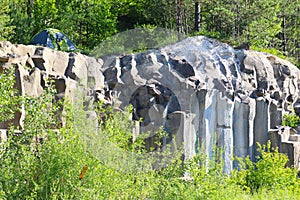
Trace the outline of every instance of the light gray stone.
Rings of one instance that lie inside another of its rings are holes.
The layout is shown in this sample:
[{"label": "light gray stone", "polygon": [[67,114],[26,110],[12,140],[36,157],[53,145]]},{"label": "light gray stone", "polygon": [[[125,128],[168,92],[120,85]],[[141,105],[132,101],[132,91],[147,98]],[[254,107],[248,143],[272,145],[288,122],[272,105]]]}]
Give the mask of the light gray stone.
[{"label": "light gray stone", "polygon": [[[164,138],[164,145],[169,144],[179,147],[184,143],[184,155],[187,160],[203,149],[209,159],[216,157],[225,161],[224,172],[229,173],[232,168],[238,165],[231,160],[233,156],[248,156],[255,161],[257,142],[265,144],[269,138],[283,152],[287,152],[295,165],[299,160],[299,137],[289,131],[274,131],[281,126],[283,114],[293,111],[300,113],[298,97],[299,93],[300,73],[299,69],[291,63],[270,54],[248,50],[235,50],[230,45],[202,36],[188,38],[175,44],[170,45],[163,48],[135,54],[98,58],[94,58],[77,53],[69,53],[54,51],[50,49],[41,47],[0,43],[0,73],[10,65],[16,66],[17,87],[22,95],[38,96],[42,93],[45,86],[45,79],[50,78],[54,80],[57,91],[56,98],[65,98],[74,103],[78,97],[78,91],[82,91],[90,102],[102,100],[106,103],[122,109],[129,104],[133,104],[133,119],[138,119],[142,117],[144,121],[135,125],[134,132],[135,137],[145,131],[150,131],[152,135],[161,127],[169,134]],[[24,118],[24,112],[20,112],[13,123],[21,126]],[[223,154],[214,151],[215,147],[223,148]],[[150,138],[148,146],[153,143],[153,138]],[[8,128],[1,123],[0,128]]]}]

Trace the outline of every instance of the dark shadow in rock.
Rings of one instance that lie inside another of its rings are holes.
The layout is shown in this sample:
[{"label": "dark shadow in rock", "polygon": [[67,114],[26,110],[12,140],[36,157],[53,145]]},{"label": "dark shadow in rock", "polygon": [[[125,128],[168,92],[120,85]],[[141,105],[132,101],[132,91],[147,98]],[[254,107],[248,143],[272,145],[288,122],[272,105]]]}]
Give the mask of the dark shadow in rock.
[{"label": "dark shadow in rock", "polygon": [[[138,120],[143,119],[139,124],[143,127],[147,126],[155,120],[150,118],[149,113],[151,107],[156,105],[160,105],[165,110],[163,111],[167,116],[161,116],[161,120],[165,117],[163,124],[157,124],[158,128],[162,126],[164,130],[168,134],[165,139],[166,144],[169,144],[176,134],[179,128],[181,121],[181,115],[174,115],[174,113],[181,110],[179,102],[177,98],[173,92],[168,88],[161,85],[156,84],[146,85],[140,87],[132,94],[130,99],[130,103],[133,107],[133,120]],[[151,133],[151,134],[148,138],[144,139],[146,148],[149,152],[151,149],[156,150],[163,147],[161,145],[157,145],[157,141],[163,144],[162,138],[158,138],[158,137],[155,133]]]},{"label": "dark shadow in rock", "polygon": [[170,58],[169,62],[172,68],[173,69],[180,75],[185,78],[192,77],[190,76],[195,76],[195,73],[193,68],[185,59],[179,60],[175,60],[177,59]]}]

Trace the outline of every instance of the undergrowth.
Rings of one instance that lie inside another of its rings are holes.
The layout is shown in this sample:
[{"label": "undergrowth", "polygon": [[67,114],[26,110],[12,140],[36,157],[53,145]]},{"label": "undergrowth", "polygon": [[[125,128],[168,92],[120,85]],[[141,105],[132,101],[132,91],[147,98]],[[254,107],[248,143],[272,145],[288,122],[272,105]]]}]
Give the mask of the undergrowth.
[{"label": "undergrowth", "polygon": [[298,115],[294,112],[288,114],[284,114],[282,124],[284,126],[288,126],[294,128],[295,128],[299,125],[300,121],[300,119]]}]

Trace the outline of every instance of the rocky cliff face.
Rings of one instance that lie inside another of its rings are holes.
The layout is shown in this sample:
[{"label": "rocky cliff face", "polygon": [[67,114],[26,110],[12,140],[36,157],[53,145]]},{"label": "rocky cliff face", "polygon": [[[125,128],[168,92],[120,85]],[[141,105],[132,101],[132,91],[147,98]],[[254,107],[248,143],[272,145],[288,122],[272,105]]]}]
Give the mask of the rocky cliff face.
[{"label": "rocky cliff face", "polygon": [[[38,96],[45,86],[44,78],[49,77],[54,80],[58,92],[57,96],[66,96],[72,99],[75,88],[82,86],[86,90],[86,95],[93,99],[104,99],[108,101],[113,97],[117,99],[120,109],[131,103],[134,108],[133,119],[144,118],[139,127],[140,132],[150,131],[154,132],[162,125],[169,135],[164,138],[164,144],[169,143],[175,146],[184,144],[185,157],[189,158],[197,153],[199,144],[209,157],[215,156],[214,146],[224,147],[223,156],[225,163],[225,171],[229,173],[234,166],[231,156],[250,156],[254,161],[255,157],[256,142],[266,143],[268,139],[273,139],[282,135],[281,132],[276,132],[275,137],[267,133],[281,125],[282,114],[294,109],[298,111],[300,100],[298,100],[300,71],[292,64],[273,55],[249,50],[236,50],[226,44],[204,37],[200,36],[186,39],[178,43],[156,50],[135,54],[98,59],[82,55],[78,53],[69,53],[53,51],[47,48],[1,43],[0,60],[2,68],[13,64],[18,66],[16,71],[19,87],[23,94]],[[289,143],[295,154],[297,154],[298,137],[296,132],[293,141],[288,139],[277,141],[281,143]],[[153,141],[153,136],[146,139],[150,145]],[[17,121],[21,125],[23,113]],[[292,164],[298,164],[297,157]],[[4,123],[0,128],[6,128]]]}]

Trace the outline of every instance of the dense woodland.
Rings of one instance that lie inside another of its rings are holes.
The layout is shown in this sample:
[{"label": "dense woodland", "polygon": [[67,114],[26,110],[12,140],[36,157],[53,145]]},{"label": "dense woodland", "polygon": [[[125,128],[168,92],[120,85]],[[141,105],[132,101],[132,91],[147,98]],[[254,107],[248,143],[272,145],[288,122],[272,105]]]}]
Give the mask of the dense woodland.
[{"label": "dense woodland", "polygon": [[75,43],[79,48],[89,51],[108,37],[117,33],[130,29],[143,26],[164,28],[176,30],[185,35],[204,35],[215,38],[233,45],[237,45],[246,41],[251,43],[251,47],[263,50],[268,49],[272,49],[279,54],[293,58],[295,63],[299,63],[300,59],[300,0],[294,0],[174,0],[74,0],[70,1],[64,0],[1,0],[0,23],[0,39],[10,40],[14,43],[28,43],[33,36],[42,29],[49,27],[56,28],[67,34]]}]

